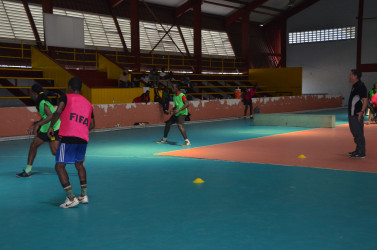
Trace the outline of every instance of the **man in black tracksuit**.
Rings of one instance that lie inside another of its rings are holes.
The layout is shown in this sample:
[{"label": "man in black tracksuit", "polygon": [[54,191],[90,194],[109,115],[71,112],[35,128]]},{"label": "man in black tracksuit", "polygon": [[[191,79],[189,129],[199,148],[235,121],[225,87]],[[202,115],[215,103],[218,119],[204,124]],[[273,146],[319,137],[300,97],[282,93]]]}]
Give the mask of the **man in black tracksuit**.
[{"label": "man in black tracksuit", "polygon": [[348,112],[349,126],[355,142],[357,146],[355,151],[348,154],[352,158],[365,158],[365,148],[364,125],[364,114],[367,107],[368,102],[367,93],[367,89],[362,81],[360,81],[361,76],[361,72],[355,69],[352,69],[349,75],[349,80],[352,84],[352,88],[349,99],[348,106]]}]

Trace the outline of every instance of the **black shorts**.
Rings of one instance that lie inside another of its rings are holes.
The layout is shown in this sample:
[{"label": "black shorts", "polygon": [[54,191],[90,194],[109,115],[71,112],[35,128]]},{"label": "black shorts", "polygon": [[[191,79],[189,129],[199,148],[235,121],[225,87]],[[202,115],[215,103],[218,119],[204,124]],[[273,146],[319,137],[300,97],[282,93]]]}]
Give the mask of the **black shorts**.
[{"label": "black shorts", "polygon": [[243,100],[244,105],[251,105],[252,103],[252,101],[250,100]]},{"label": "black shorts", "polygon": [[[45,133],[39,132],[37,135],[37,137],[46,142],[50,142],[52,140],[48,137],[47,133]],[[58,135],[59,130],[55,131],[54,132],[54,136],[56,141],[60,141],[60,139]]]},{"label": "black shorts", "polygon": [[173,123],[183,124],[185,122],[186,116],[187,115],[177,115],[179,116],[172,115],[168,121],[166,121],[166,123],[175,124]]},{"label": "black shorts", "polygon": [[370,105],[368,107],[373,114],[377,113],[377,107],[372,107],[374,106]]}]

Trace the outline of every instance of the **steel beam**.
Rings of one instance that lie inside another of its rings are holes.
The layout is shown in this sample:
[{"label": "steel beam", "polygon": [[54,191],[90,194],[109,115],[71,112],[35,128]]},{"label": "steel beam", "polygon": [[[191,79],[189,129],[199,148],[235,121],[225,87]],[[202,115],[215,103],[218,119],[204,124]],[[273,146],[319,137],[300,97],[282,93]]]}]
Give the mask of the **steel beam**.
[{"label": "steel beam", "polygon": [[165,32],[165,33],[160,39],[157,43],[152,49],[149,53],[149,54],[153,54],[152,53],[156,47],[157,47],[170,31],[175,25],[174,23],[173,26],[172,24],[168,31]]},{"label": "steel beam", "polygon": [[282,22],[286,22],[287,19],[292,16],[302,11],[307,8],[321,0],[309,0],[305,2],[296,7],[283,12],[282,13],[282,14],[277,17],[266,24],[263,26],[272,26],[276,24],[278,24]]},{"label": "steel beam", "polygon": [[359,6],[358,15],[357,20],[358,18],[357,37],[357,57],[356,61],[357,65],[357,69],[361,71],[362,72],[377,72],[377,64],[362,64],[361,60],[362,56],[362,46],[363,26],[363,20],[366,20],[370,18],[368,18],[364,19],[364,0],[359,0]]},{"label": "steel beam", "polygon": [[204,3],[211,4],[211,5],[215,5],[223,7],[237,9],[241,9],[241,7],[238,7],[234,6],[221,3],[211,2],[213,1],[204,0]]},{"label": "steel beam", "polygon": [[134,63],[133,70],[136,71],[140,71],[141,66],[140,53],[140,41],[139,20],[139,9],[138,0],[130,0],[130,9],[131,39],[131,54],[133,55],[134,59]]},{"label": "steel beam", "polygon": [[362,38],[363,26],[364,0],[359,0],[358,18],[357,37],[357,49],[356,66],[359,71],[361,67],[361,63],[362,45]]},{"label": "steel beam", "polygon": [[265,6],[259,6],[259,8],[261,8],[273,11],[280,13],[284,11],[284,10],[276,8]]},{"label": "steel beam", "polygon": [[191,57],[188,47],[182,32],[180,27],[181,26],[177,25],[178,30],[183,44],[185,48],[186,52],[189,57]]},{"label": "steel beam", "polygon": [[109,10],[109,11],[112,17],[118,33],[120,39],[124,50],[127,54],[128,50],[126,43],[124,39],[123,34],[119,25],[117,18],[114,14],[113,10],[111,9],[113,8],[110,2],[108,2]]},{"label": "steel beam", "polygon": [[22,3],[26,12],[28,19],[34,35],[35,39],[37,42],[37,46],[40,50],[42,47],[42,45],[40,37],[37,29],[32,15],[28,4],[26,0],[22,0]]},{"label": "steel beam", "polygon": [[286,57],[287,45],[287,22],[283,22],[280,27],[281,41],[281,57],[278,66],[285,67],[286,67],[286,61],[287,55]]},{"label": "steel beam", "polygon": [[202,29],[201,20],[201,6],[202,2],[197,0],[194,4],[193,8],[194,28],[194,49],[195,73],[199,73],[198,74],[202,73],[202,46],[201,27]]},{"label": "steel beam", "polygon": [[53,14],[53,0],[42,0],[42,7],[43,13],[46,13]]},{"label": "steel beam", "polygon": [[377,72],[377,64],[361,64],[359,68],[358,66],[358,70],[360,70],[362,72]]},{"label": "steel beam", "polygon": [[173,43],[182,55],[184,55],[182,51],[181,51],[179,47],[175,42],[173,38],[171,37],[169,33],[158,19],[157,17],[152,10],[144,0],[143,1],[143,2],[146,7],[152,16],[154,17],[155,21],[159,23],[162,28],[165,32],[165,34],[167,34]]},{"label": "steel beam", "polygon": [[187,1],[183,4],[175,9],[175,13],[174,14],[176,18],[177,18],[181,17],[184,13],[188,12],[188,11],[193,9],[192,1],[190,0]]},{"label": "steel beam", "polygon": [[225,23],[227,26],[234,22],[236,22],[243,14],[245,10],[248,14],[249,13],[259,7],[263,4],[269,0],[255,0],[249,4],[241,9],[235,12],[227,17]]},{"label": "steel beam", "polygon": [[108,0],[108,2],[112,9],[113,8],[114,8],[124,1],[125,0]]}]

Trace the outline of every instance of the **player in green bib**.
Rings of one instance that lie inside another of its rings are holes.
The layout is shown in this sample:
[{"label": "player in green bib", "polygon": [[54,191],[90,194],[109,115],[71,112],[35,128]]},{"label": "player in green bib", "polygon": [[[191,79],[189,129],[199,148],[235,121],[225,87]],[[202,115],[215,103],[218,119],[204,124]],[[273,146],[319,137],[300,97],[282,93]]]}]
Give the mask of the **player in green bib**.
[{"label": "player in green bib", "polygon": [[20,173],[15,176],[20,177],[30,177],[31,175],[32,165],[36,155],[38,147],[42,145],[45,142],[49,142],[51,151],[54,156],[59,145],[59,141],[58,132],[60,125],[60,120],[54,124],[54,128],[55,136],[50,139],[47,134],[52,116],[55,111],[54,107],[50,102],[42,87],[35,83],[32,87],[30,95],[33,100],[36,104],[36,107],[39,112],[42,118],[27,129],[28,133],[36,135],[32,143],[31,143],[28,155],[28,159],[26,168]]},{"label": "player in green bib", "polygon": [[159,143],[167,143],[167,138],[170,128],[172,124],[177,123],[179,129],[181,133],[185,140],[184,144],[181,145],[183,146],[187,146],[191,145],[191,144],[187,137],[186,132],[183,126],[183,124],[188,114],[188,110],[187,107],[189,106],[189,102],[188,102],[186,97],[182,92],[178,91],[178,87],[177,83],[172,85],[173,99],[175,106],[173,110],[173,114],[170,118],[166,123],[164,131],[164,135],[162,139],[156,142]]}]

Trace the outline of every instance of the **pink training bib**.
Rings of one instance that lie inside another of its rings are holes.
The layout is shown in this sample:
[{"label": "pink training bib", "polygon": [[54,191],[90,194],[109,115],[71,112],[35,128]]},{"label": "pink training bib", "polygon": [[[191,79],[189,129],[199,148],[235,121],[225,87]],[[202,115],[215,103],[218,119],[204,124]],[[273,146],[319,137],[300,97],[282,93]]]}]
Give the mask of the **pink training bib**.
[{"label": "pink training bib", "polygon": [[79,94],[67,94],[67,103],[64,110],[60,116],[61,122],[59,132],[59,136],[65,136],[82,138],[88,142],[89,140],[89,128],[91,121],[91,117],[93,109],[92,105],[86,98]]}]

